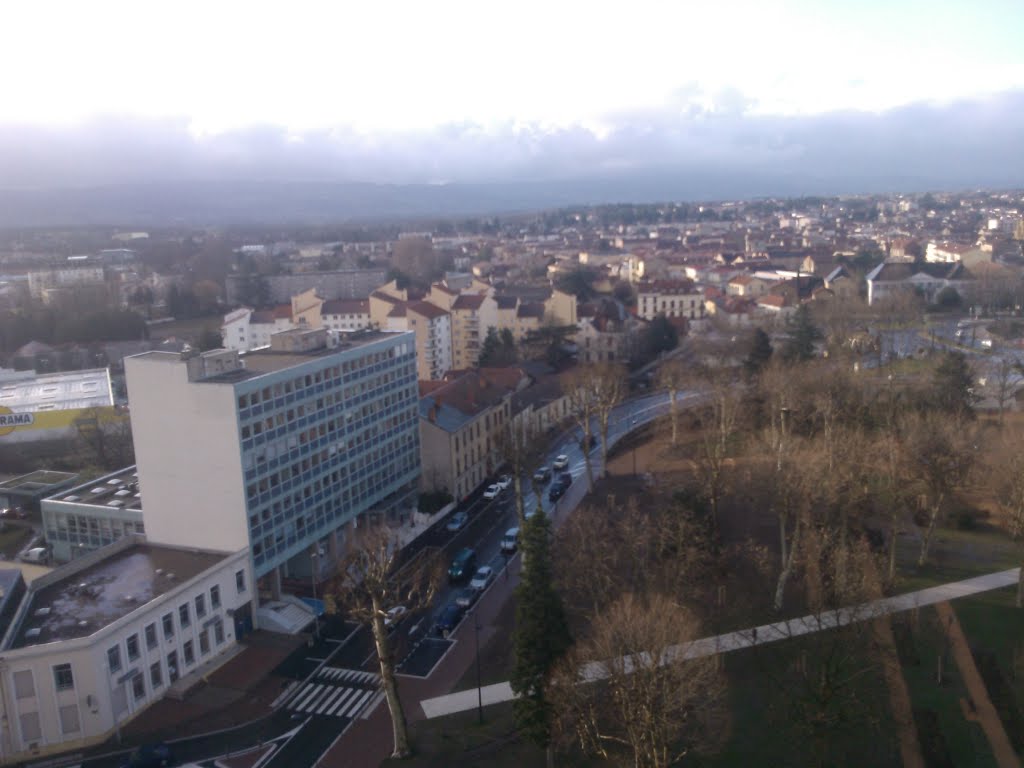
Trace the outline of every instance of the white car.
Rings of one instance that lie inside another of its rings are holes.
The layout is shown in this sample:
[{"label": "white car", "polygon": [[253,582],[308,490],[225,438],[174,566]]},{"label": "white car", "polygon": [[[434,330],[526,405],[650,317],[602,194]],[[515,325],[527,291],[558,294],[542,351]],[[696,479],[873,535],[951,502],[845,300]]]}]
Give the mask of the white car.
[{"label": "white car", "polygon": [[486,589],[494,579],[494,570],[489,566],[481,566],[476,572],[469,585],[471,589],[482,591]]},{"label": "white car", "polygon": [[482,497],[486,500],[492,500],[498,497],[502,490],[501,486],[495,484],[491,484],[484,492]]},{"label": "white car", "polygon": [[507,489],[512,483],[512,478],[508,475],[501,475],[495,484],[500,487],[501,491]]},{"label": "white car", "polygon": [[569,460],[568,456],[563,454],[556,457],[552,464],[554,470],[562,470],[567,468],[569,464]]},{"label": "white car", "polygon": [[408,612],[407,606],[398,605],[387,611],[384,620],[384,626],[389,631],[393,630],[401,620],[405,617]]}]

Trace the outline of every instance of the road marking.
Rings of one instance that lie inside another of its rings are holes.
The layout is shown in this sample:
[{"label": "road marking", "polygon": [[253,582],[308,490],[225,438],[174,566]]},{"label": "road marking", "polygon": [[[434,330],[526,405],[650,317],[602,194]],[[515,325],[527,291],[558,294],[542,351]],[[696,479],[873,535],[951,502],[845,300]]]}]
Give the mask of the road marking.
[{"label": "road marking", "polygon": [[361,715],[362,719],[368,719],[373,713],[385,697],[385,692],[382,690],[377,692],[372,701]]},{"label": "road marking", "polygon": [[352,689],[348,688],[343,690],[343,694],[329,709],[326,714],[329,716],[333,716],[337,713],[340,717],[340,711],[345,702],[349,700],[351,696],[357,692],[357,689]]},{"label": "road marking", "polygon": [[363,693],[353,704],[351,707],[347,708],[342,714],[342,716],[349,717],[355,717],[356,713],[365,702],[366,702],[375,691],[369,690]]},{"label": "road marking", "polygon": [[307,689],[303,692],[307,695],[300,694],[300,696],[294,703],[292,707],[294,709],[300,709],[321,690],[326,686],[320,685],[315,685],[311,690]]}]

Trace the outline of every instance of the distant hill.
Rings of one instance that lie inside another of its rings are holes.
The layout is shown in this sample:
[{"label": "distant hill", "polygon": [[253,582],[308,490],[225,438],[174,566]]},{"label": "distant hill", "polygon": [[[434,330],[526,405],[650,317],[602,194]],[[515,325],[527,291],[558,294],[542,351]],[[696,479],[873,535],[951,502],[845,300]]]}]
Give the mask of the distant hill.
[{"label": "distant hill", "polygon": [[902,191],[911,192],[942,187],[925,179],[891,178],[828,180],[803,177],[742,173],[670,172],[543,182],[507,182],[490,184],[396,185],[364,183],[224,181],[174,182],[100,187],[33,190],[0,190],[0,228],[80,226],[133,226],[138,227],[291,224],[322,224],[375,219],[418,219],[532,211],[567,205],[625,202],[689,201],[817,194]]}]

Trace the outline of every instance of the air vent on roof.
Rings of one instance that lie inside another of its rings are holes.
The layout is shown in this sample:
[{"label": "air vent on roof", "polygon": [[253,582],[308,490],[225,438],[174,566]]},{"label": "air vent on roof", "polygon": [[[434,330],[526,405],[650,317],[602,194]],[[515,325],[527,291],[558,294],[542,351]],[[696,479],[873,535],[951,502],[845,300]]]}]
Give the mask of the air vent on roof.
[{"label": "air vent on roof", "polygon": [[26,631],[25,636],[26,640],[34,640],[39,638],[41,634],[41,628],[31,628]]},{"label": "air vent on roof", "polygon": [[80,496],[71,494],[63,498],[64,501],[73,502],[80,500]]},{"label": "air vent on roof", "polygon": [[99,487],[95,487],[91,489],[91,493],[92,493],[96,494],[105,492],[107,489],[101,486]]},{"label": "air vent on roof", "polygon": [[90,625],[89,624],[88,620],[81,620],[76,624],[80,628],[86,628]]},{"label": "air vent on roof", "polygon": [[176,579],[175,578],[175,574],[172,572],[167,572],[166,575],[167,579],[172,580]]},{"label": "air vent on roof", "polygon": [[122,485],[123,481],[119,479],[115,478],[114,478],[107,481],[108,486],[109,485]]},{"label": "air vent on roof", "polygon": [[127,603],[132,603],[136,602],[135,596],[128,594],[122,595],[122,600]]},{"label": "air vent on roof", "polygon": [[162,575],[164,572],[162,568],[157,568],[154,572],[158,575]]},{"label": "air vent on roof", "polygon": [[113,507],[118,508],[123,507],[125,502],[118,500],[109,501],[106,505],[109,507]]},{"label": "air vent on roof", "polygon": [[37,609],[33,614],[37,617],[44,617],[49,615],[51,611],[51,607],[43,607]]}]

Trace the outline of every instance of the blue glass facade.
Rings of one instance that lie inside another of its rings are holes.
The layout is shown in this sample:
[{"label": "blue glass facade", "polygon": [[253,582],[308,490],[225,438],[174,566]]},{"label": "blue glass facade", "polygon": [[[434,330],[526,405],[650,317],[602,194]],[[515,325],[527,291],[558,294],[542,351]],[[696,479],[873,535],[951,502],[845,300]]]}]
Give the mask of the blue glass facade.
[{"label": "blue glass facade", "polygon": [[262,576],[357,516],[386,504],[390,496],[413,485],[420,474],[417,385],[415,351],[411,334],[404,334],[318,357],[235,384],[239,435],[245,481],[249,536],[256,577]]}]

